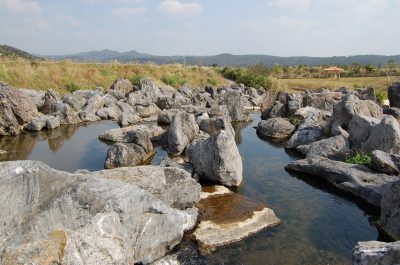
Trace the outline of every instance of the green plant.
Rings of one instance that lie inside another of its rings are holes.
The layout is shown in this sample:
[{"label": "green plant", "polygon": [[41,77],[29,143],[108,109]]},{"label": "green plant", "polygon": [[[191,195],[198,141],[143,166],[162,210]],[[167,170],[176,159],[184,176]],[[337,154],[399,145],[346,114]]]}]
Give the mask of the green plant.
[{"label": "green plant", "polygon": [[300,124],[301,124],[303,120],[302,118],[298,116],[293,116],[295,117],[290,118],[289,122],[296,127],[300,126]]},{"label": "green plant", "polygon": [[169,85],[176,88],[185,84],[186,82],[187,84],[187,80],[184,79],[179,75],[166,74],[161,77],[161,81],[168,85]]},{"label": "green plant", "polygon": [[371,162],[371,154],[369,153],[362,153],[356,152],[354,155],[347,157],[346,162],[347,163],[359,165],[362,165],[369,166]]},{"label": "green plant", "polygon": [[363,88],[363,85],[362,85],[355,83],[354,85],[354,89],[359,89]]},{"label": "green plant", "polygon": [[387,91],[381,90],[377,90],[379,91],[375,91],[375,95],[378,102],[382,105],[383,105],[384,100],[388,99]]},{"label": "green plant", "polygon": [[79,90],[79,86],[73,82],[70,83],[66,85],[66,90],[70,92],[71,93],[75,92],[75,91]]},{"label": "green plant", "polygon": [[212,86],[216,86],[217,85],[217,81],[213,78],[208,78],[207,81],[208,84]]},{"label": "green plant", "polygon": [[132,84],[132,85],[137,86],[140,84],[140,80],[145,77],[141,75],[133,75],[128,78],[129,80]]}]

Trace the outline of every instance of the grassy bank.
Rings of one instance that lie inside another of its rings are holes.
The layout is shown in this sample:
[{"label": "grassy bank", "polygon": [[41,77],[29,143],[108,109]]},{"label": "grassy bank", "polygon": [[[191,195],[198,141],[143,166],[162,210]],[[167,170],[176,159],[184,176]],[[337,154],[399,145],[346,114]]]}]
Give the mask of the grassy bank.
[{"label": "grassy bank", "polygon": [[373,87],[378,90],[386,90],[388,85],[395,81],[400,82],[399,78],[393,77],[389,80],[385,77],[356,77],[352,78],[341,78],[338,80],[335,78],[325,78],[321,79],[315,78],[289,79],[279,79],[283,86],[282,86],[285,90],[292,91],[315,90],[323,87],[329,89],[336,89],[342,87],[354,88],[367,87]]},{"label": "grassy bank", "polygon": [[71,92],[78,89],[93,89],[98,86],[106,88],[110,87],[114,80],[118,78],[125,78],[129,79],[136,84],[141,77],[153,77],[157,82],[179,87],[186,82],[192,86],[211,85],[215,86],[226,85],[227,81],[213,68],[193,66],[183,66],[178,64],[170,65],[136,64],[106,63],[102,64],[96,63],[78,63],[67,61],[60,62],[40,61],[30,61],[22,59],[0,60],[0,80],[4,81],[16,87],[30,88],[40,90],[44,90],[52,88],[63,94]]}]

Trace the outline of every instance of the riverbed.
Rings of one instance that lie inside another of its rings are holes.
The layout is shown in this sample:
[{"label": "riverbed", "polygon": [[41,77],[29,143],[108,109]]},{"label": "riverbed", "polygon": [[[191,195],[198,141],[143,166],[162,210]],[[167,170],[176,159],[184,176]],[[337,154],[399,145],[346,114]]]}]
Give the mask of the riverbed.
[{"label": "riverbed", "polygon": [[[351,264],[351,251],[356,242],[374,240],[380,237],[374,223],[379,213],[366,205],[358,204],[344,194],[337,192],[329,185],[311,176],[294,176],[285,171],[284,166],[297,157],[285,151],[284,146],[259,139],[254,128],[260,120],[260,114],[255,114],[253,123],[238,123],[234,125],[238,147],[243,160],[244,174],[243,183],[237,192],[269,206],[282,221],[281,225],[260,232],[242,241],[221,248],[205,258],[206,262],[212,264]],[[99,122],[83,125],[63,127],[55,130],[35,133],[24,133],[15,137],[0,137],[0,149],[6,150],[8,154],[0,158],[0,160],[39,160],[56,169],[72,172],[78,169],[102,170],[109,144],[98,140],[98,135],[109,129],[117,128],[118,124],[111,122]],[[168,154],[157,147],[157,153],[152,162],[156,164]]]}]

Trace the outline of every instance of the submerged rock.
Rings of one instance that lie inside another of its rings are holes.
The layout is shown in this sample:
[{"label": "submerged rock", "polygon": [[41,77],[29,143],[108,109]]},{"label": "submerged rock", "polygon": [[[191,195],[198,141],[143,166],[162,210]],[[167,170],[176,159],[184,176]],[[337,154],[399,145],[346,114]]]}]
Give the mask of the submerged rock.
[{"label": "submerged rock", "polygon": [[294,161],[285,167],[287,170],[296,172],[305,173],[314,176],[321,177],[334,185],[341,190],[348,192],[365,201],[375,206],[380,207],[382,197],[385,193],[386,190],[393,182],[399,179],[395,176],[375,173],[363,166],[349,164],[344,162],[332,160],[318,156],[314,156],[301,160]]},{"label": "submerged rock", "polygon": [[194,238],[198,241],[202,250],[206,252],[215,250],[217,247],[242,240],[248,236],[268,227],[275,226],[281,222],[271,209],[267,208],[264,204],[256,202],[242,195],[225,190],[218,187],[204,187],[205,192],[202,193],[202,199],[197,205],[199,212],[199,223],[193,234]]},{"label": "submerged rock", "polygon": [[272,118],[265,121],[262,121],[258,124],[257,129],[257,135],[261,137],[262,138],[282,139],[286,139],[290,137],[295,130],[297,128],[288,121],[282,118]]},{"label": "submerged rock", "polygon": [[118,264],[149,263],[162,257],[181,241],[184,232],[188,227],[188,213],[171,208],[143,189],[122,182],[86,175],[72,174],[54,170],[40,162],[30,161],[1,162],[0,173],[2,180],[0,187],[2,222],[0,229],[0,263],[6,265],[21,263],[26,264]]},{"label": "submerged rock", "polygon": [[243,168],[241,158],[233,135],[224,130],[219,131],[214,133],[210,137],[198,139],[188,146],[186,153],[190,162],[193,166],[194,172],[204,179],[228,186],[239,186],[242,180]]},{"label": "submerged rock", "polygon": [[360,242],[354,247],[353,252],[353,265],[385,265],[400,264],[400,241],[389,243],[374,241],[370,241],[368,242]]}]

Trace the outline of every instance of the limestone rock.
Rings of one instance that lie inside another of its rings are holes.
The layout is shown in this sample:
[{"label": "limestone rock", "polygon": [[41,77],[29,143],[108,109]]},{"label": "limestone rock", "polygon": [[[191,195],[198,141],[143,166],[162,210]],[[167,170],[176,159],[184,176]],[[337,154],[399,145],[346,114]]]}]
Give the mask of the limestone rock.
[{"label": "limestone rock", "polygon": [[262,138],[270,138],[279,140],[280,139],[288,139],[295,130],[297,128],[288,121],[282,118],[272,118],[265,121],[264,120],[259,123],[257,127],[257,135],[261,137]]},{"label": "limestone rock", "polygon": [[171,167],[145,166],[139,166],[137,167],[128,167],[99,171],[90,173],[90,175],[114,180],[119,180],[131,184],[133,184],[147,191],[168,205],[174,208],[185,209],[194,206],[200,199],[201,186],[192,178],[190,173],[182,169]]},{"label": "limestone rock", "polygon": [[381,206],[381,214],[380,218],[378,222],[380,226],[388,235],[397,240],[400,240],[400,228],[399,224],[400,220],[400,181],[396,181],[389,186],[387,190],[383,195]]},{"label": "limestone rock", "polygon": [[104,105],[104,102],[103,97],[99,96],[100,95],[95,95],[89,99],[83,109],[79,114],[80,117],[83,122],[89,122],[96,121],[100,119],[96,114],[97,111],[101,109]]},{"label": "limestone rock", "polygon": [[83,265],[88,264],[118,264],[149,263],[160,258],[181,241],[184,232],[188,227],[189,214],[169,207],[149,193],[133,185],[117,181],[86,175],[74,175],[52,169],[40,162],[28,161],[1,162],[0,173],[2,180],[0,187],[2,222],[0,229],[0,263],[6,265],[19,263],[28,264],[52,264],[59,263]]},{"label": "limestone rock", "polygon": [[204,119],[199,123],[199,127],[201,131],[211,134],[217,131],[221,130],[225,130],[235,136],[235,132],[230,122],[225,118],[213,118],[211,119]]},{"label": "limestone rock", "polygon": [[131,133],[131,143],[119,143],[115,144],[109,148],[105,164],[105,168],[108,169],[119,167],[135,166],[140,165],[148,161],[155,153],[149,134],[145,132],[140,130],[136,130]]},{"label": "limestone rock", "polygon": [[400,154],[400,127],[398,121],[394,117],[390,116],[385,116],[380,123],[371,128],[370,134],[368,138],[362,145],[362,150],[366,152],[371,152],[375,150],[380,150],[390,154]]},{"label": "limestone rock", "polygon": [[86,98],[78,94],[68,94],[63,97],[63,103],[65,103],[69,105],[74,111],[79,112],[80,112],[86,103]]},{"label": "limestone rock", "polygon": [[140,130],[145,132],[149,134],[150,138],[154,138],[160,136],[166,131],[160,127],[156,125],[145,124],[141,124],[139,125],[134,125],[127,127],[108,130],[99,136],[99,139],[113,142],[117,142],[130,143],[134,142],[135,136],[135,131]]},{"label": "limestone rock", "polygon": [[210,137],[195,140],[192,144],[189,145],[186,152],[190,162],[193,166],[194,172],[198,174],[202,178],[221,184],[228,186],[239,186],[242,180],[243,169],[242,162],[239,152],[232,134],[224,130],[213,133]]},{"label": "limestone rock", "polygon": [[159,107],[153,103],[146,106],[141,106],[139,105],[135,107],[135,111],[138,113],[141,118],[146,118],[151,116],[156,115],[161,111]]},{"label": "limestone rock", "polygon": [[388,98],[390,103],[390,107],[400,108],[400,83],[396,83],[394,84],[388,88]]},{"label": "limestone rock", "polygon": [[294,115],[297,110],[303,107],[303,95],[299,93],[295,94],[287,94],[287,100],[286,98],[287,103],[286,107],[287,113],[290,117]]},{"label": "limestone rock", "polygon": [[125,97],[127,95],[133,90],[133,86],[129,80],[125,79],[118,79],[112,84],[110,89],[118,92]]},{"label": "limestone rock", "polygon": [[373,170],[387,174],[393,174],[398,175],[400,172],[400,156],[395,154],[390,155],[384,152],[379,150],[376,150],[371,153],[371,167]]},{"label": "limestone rock", "polygon": [[316,156],[320,156],[330,158],[339,158],[343,157],[348,153],[351,151],[350,148],[349,143],[347,139],[341,135],[338,135],[333,137],[314,142],[310,144],[308,149],[307,156],[307,157]]},{"label": "limestone rock", "polygon": [[0,94],[0,135],[16,135],[20,133],[21,127],[18,122],[18,121],[13,112],[9,101],[4,95]]},{"label": "limestone rock", "polygon": [[349,138],[350,142],[351,142],[353,147],[361,149],[362,145],[369,137],[371,133],[372,128],[380,122],[380,120],[372,117],[357,114],[352,117],[352,118],[349,124],[348,132],[350,137]]},{"label": "limestone rock", "polygon": [[327,122],[323,116],[311,116],[305,119],[304,119],[295,132],[291,137],[286,144],[286,148],[295,148],[301,145],[307,145],[313,142],[318,141],[322,139],[324,135],[324,130],[327,124]]},{"label": "limestone rock", "polygon": [[363,166],[349,164],[344,162],[332,160],[318,156],[315,156],[304,159],[291,162],[286,168],[287,170],[297,172],[305,173],[311,176],[321,177],[334,185],[339,189],[352,194],[365,201],[375,206],[380,207],[382,197],[392,182],[397,180],[396,176],[375,173]]},{"label": "limestone rock", "polygon": [[171,123],[173,116],[179,112],[179,110],[177,109],[171,109],[167,110],[162,110],[162,111],[158,113],[157,123],[160,125],[168,125]]},{"label": "limestone rock", "polygon": [[120,109],[120,114],[118,118],[118,124],[121,126],[125,126],[129,125],[134,124],[142,120],[138,113],[128,104],[124,102],[118,102],[116,103]]},{"label": "limestone rock", "polygon": [[172,154],[181,154],[185,150],[186,146],[192,142],[195,138],[198,132],[199,132],[199,128],[195,120],[194,115],[182,112],[178,112],[177,114],[173,116],[171,123],[166,135],[167,137],[167,151]]},{"label": "limestone rock", "polygon": [[353,252],[353,265],[386,265],[399,264],[400,260],[400,241],[389,243],[374,241],[370,241],[368,242],[360,242],[354,247]]}]

